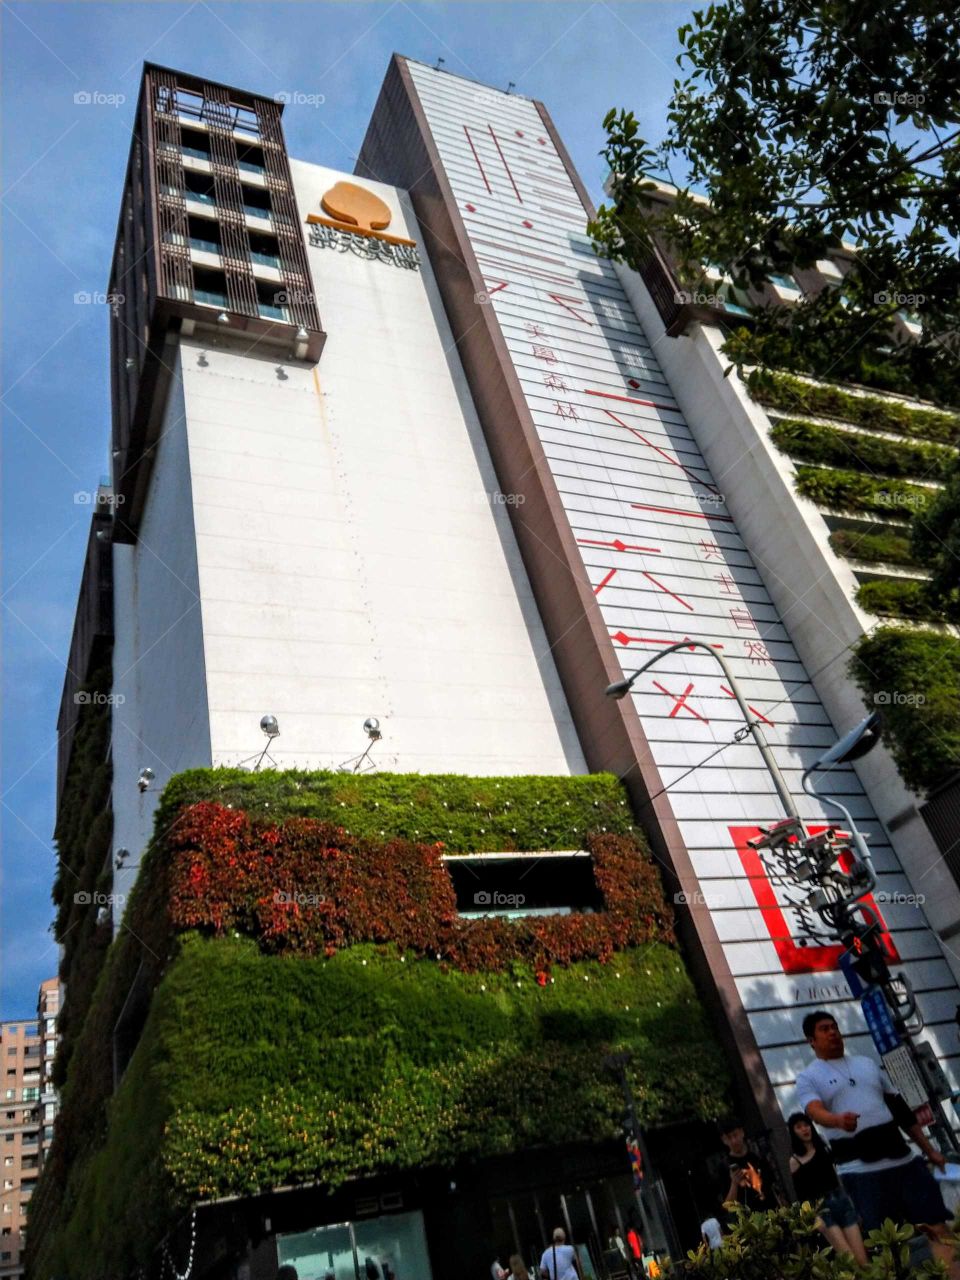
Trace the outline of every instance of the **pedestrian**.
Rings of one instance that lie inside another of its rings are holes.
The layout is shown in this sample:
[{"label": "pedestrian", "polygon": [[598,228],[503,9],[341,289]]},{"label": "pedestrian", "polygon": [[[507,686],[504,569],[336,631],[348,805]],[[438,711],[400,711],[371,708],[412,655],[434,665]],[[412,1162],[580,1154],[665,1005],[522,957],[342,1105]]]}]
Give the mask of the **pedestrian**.
[{"label": "pedestrian", "polygon": [[904,1129],[931,1163],[942,1170],[945,1157],[933,1147],[906,1103],[894,1090],[880,1065],[864,1055],[846,1056],[843,1037],[832,1014],[820,1009],[805,1016],[802,1029],[816,1059],[799,1073],[796,1084],[799,1103],[807,1117],[822,1128],[844,1186],[856,1206],[865,1233],[878,1228],[887,1217],[922,1228],[931,1236],[934,1253],[946,1262],[950,1276],[959,1276],[947,1234],[948,1214],[939,1189],[923,1158],[908,1149],[900,1130]]},{"label": "pedestrian", "polygon": [[720,1187],[723,1204],[734,1202],[751,1212],[763,1212],[776,1208],[781,1199],[776,1190],[773,1172],[767,1160],[753,1147],[747,1143],[742,1122],[736,1116],[728,1116],[720,1121],[718,1129],[721,1140],[727,1151],[726,1168],[726,1187],[721,1183]]},{"label": "pedestrian", "polygon": [[298,1273],[295,1267],[289,1264],[283,1264],[278,1270],[276,1280],[299,1280]]},{"label": "pedestrian", "polygon": [[520,1254],[516,1253],[509,1257],[509,1270],[507,1274],[510,1280],[532,1280],[527,1267]]},{"label": "pedestrian", "polygon": [[626,1238],[634,1271],[638,1274],[643,1274],[644,1270],[643,1266],[644,1244],[637,1208],[631,1208],[629,1215],[628,1226]]},{"label": "pedestrian", "polygon": [[509,1274],[507,1270],[503,1265],[501,1259],[503,1255],[499,1250],[491,1264],[490,1271],[492,1280],[507,1280]]},{"label": "pedestrian", "polygon": [[861,1267],[868,1262],[855,1205],[841,1185],[832,1157],[823,1140],[805,1114],[799,1112],[790,1116],[788,1123],[792,1152],[790,1168],[797,1199],[813,1204],[822,1200],[818,1218],[818,1227],[837,1253],[849,1253]]},{"label": "pedestrian", "polygon": [[553,1232],[551,1245],[545,1249],[540,1261],[540,1271],[545,1280],[584,1280],[578,1256],[573,1246],[566,1244],[566,1236],[563,1228],[557,1227]]}]

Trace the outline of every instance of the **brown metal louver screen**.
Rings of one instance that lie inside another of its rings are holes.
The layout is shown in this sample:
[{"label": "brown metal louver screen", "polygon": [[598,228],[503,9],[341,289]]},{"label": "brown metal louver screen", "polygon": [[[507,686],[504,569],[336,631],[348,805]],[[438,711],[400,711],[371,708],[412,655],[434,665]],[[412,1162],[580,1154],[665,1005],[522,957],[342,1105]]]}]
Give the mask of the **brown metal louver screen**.
[{"label": "brown metal louver screen", "polygon": [[250,316],[259,316],[257,293],[245,224],[243,191],[238,164],[237,146],[233,135],[234,115],[226,90],[217,86],[207,86],[204,107],[204,118],[207,123],[212,167],[221,228],[221,255],[225,272],[228,309]]},{"label": "brown metal louver screen", "polygon": [[280,105],[258,99],[256,106],[263,152],[267,187],[270,193],[279,250],[280,268],[289,312],[293,322],[314,331],[320,331],[320,321],[313,292],[305,244],[293,190],[292,179],[280,122]]},{"label": "brown metal louver screen", "polygon": [[157,181],[161,276],[159,290],[163,296],[185,300],[193,300],[193,280],[189,249],[189,226],[184,195],[185,179],[181,153],[182,137],[176,106],[176,82],[173,76],[158,72],[152,76],[153,88],[151,114]]}]

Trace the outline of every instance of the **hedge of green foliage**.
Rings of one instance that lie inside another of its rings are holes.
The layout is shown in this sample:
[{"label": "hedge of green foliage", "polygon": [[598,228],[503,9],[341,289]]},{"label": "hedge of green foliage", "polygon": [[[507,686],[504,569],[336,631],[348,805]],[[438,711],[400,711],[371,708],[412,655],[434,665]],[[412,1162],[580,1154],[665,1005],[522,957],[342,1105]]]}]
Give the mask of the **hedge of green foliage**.
[{"label": "hedge of green foliage", "polygon": [[863,609],[876,615],[900,618],[911,621],[942,621],[942,614],[930,601],[925,582],[907,579],[867,581],[859,586],[856,595],[857,602]]},{"label": "hedge of green foliage", "polygon": [[[332,817],[392,838],[397,827],[443,820],[449,849],[491,849],[536,834],[538,848],[591,847],[594,841],[641,846],[622,787],[613,777],[497,779],[265,774],[214,771],[181,776],[166,790],[121,933],[113,943],[71,1063],[54,1143],[30,1207],[31,1274],[100,1280],[105,1253],[118,1277],[144,1262],[181,1207],[200,1197],[247,1192],[259,1186],[318,1180],[327,1188],[372,1170],[438,1163],[614,1133],[620,1099],[600,1071],[606,1045],[632,1048],[638,1101],[648,1121],[717,1114],[729,1079],[678,952],[666,940],[545,969],[516,958],[480,972],[464,972],[414,948],[400,954],[395,942],[348,945],[327,954],[271,953],[270,940],[231,932],[176,932],[169,898],[178,814],[225,809],[242,795],[247,813],[259,815],[264,858],[278,855],[268,832],[278,828],[298,860],[310,849],[303,832]],[[112,1032],[137,975],[154,994],[144,1030],[117,1093],[112,1096]],[[588,944],[605,918],[571,917]],[[186,880],[206,902],[210,886],[187,865]],[[651,922],[670,915],[661,893]],[[217,839],[232,839],[232,823],[219,823]],[[410,811],[410,796],[419,797],[424,809]]]},{"label": "hedge of green foliage", "polygon": [[[97,925],[97,909],[89,905],[92,894],[109,890],[110,860],[113,827],[110,797],[113,770],[108,756],[111,728],[111,707],[106,698],[112,687],[112,666],[109,654],[79,691],[90,699],[80,706],[54,834],[59,857],[52,895],[56,906],[55,935],[62,948],[59,973],[66,986],[66,999],[58,1019],[59,1042],[53,1077],[59,1085],[63,1082],[77,1032],[84,1019],[109,944],[110,924]],[[88,895],[86,902],[77,900],[80,894]]]},{"label": "hedge of green foliage", "polygon": [[957,457],[955,450],[941,445],[899,442],[884,437],[791,419],[777,421],[771,431],[771,437],[779,449],[792,457],[822,464],[893,477],[910,477],[931,481],[943,481]]},{"label": "hedge of green foliage", "polygon": [[872,478],[855,471],[821,468],[801,464],[796,467],[796,488],[799,493],[822,506],[853,513],[864,513],[905,520],[928,505],[936,495],[936,490],[931,490],[901,480]]},{"label": "hedge of green foliage", "polygon": [[883,526],[878,526],[871,531],[863,532],[847,529],[834,530],[828,539],[834,550],[843,557],[869,563],[913,566],[917,563],[913,556],[910,537],[906,534]]},{"label": "hedge of green foliage", "polygon": [[806,414],[842,420],[865,428],[894,433],[960,447],[960,416],[938,410],[913,408],[898,402],[867,395],[857,395],[828,384],[808,382],[785,373],[763,370],[751,375],[747,382],[750,393],[760,402],[795,415]]},{"label": "hedge of green foliage", "polygon": [[157,830],[165,830],[177,812],[187,805],[209,800],[277,820],[292,815],[341,823],[350,835],[373,839],[401,838],[426,843],[442,842],[450,852],[491,852],[544,849],[576,849],[586,830],[628,833],[634,830],[633,815],[622,787],[612,775],[587,775],[571,777],[478,777],[459,775],[384,774],[348,775],[330,772],[265,771],[254,774],[239,769],[192,770],[176,776],[165,789],[157,819]]},{"label": "hedge of green foliage", "polygon": [[850,662],[850,671],[866,697],[868,708],[882,711],[885,737],[902,777],[912,789],[920,793],[938,786],[960,767],[960,637],[935,631],[888,626],[876,629],[860,641]]}]

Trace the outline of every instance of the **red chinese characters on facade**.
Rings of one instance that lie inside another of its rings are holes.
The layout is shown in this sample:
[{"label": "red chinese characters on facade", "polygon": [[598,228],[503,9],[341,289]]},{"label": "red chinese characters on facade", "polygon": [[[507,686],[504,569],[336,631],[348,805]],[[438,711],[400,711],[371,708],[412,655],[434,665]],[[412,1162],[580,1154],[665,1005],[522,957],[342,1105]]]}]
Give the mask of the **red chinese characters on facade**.
[{"label": "red chinese characters on facade", "polygon": [[555,364],[559,361],[554,349],[544,346],[533,345],[532,352],[534,358],[538,359],[550,364]]},{"label": "red chinese characters on facade", "polygon": [[735,626],[741,630],[749,630],[758,631],[757,625],[748,611],[742,608],[740,609],[730,609],[729,615]]},{"label": "red chinese characters on facade", "polygon": [[722,594],[735,595],[739,595],[739,593],[735,580],[726,573],[715,574],[713,579],[720,584],[720,589]]},{"label": "red chinese characters on facade", "polygon": [[714,542],[706,540],[700,540],[698,544],[702,554],[703,559],[708,560],[714,559],[719,560],[723,559],[721,548]]},{"label": "red chinese characters on facade", "polygon": [[745,643],[745,652],[744,656],[748,658],[750,662],[757,664],[774,665],[772,657],[766,647],[762,642],[748,639]]},{"label": "red chinese characters on facade", "polygon": [[558,400],[555,403],[555,414],[560,417],[575,420],[579,420],[579,415],[574,404]]},{"label": "red chinese characters on facade", "polygon": [[544,385],[548,388],[560,390],[570,390],[569,385],[562,375],[554,372],[550,372],[544,375]]}]

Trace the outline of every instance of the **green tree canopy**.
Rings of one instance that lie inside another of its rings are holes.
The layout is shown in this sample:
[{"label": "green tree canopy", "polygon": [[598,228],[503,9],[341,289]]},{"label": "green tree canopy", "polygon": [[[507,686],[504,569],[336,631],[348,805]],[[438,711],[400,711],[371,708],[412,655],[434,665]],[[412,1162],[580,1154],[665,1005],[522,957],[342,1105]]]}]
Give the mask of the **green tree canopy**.
[{"label": "green tree canopy", "polygon": [[[810,267],[846,242],[856,245],[856,264],[839,289],[829,288],[790,307],[766,307],[728,338],[726,349],[736,363],[789,368],[925,394],[951,403],[960,399],[960,362],[957,349],[960,271],[956,252],[960,222],[960,26],[942,4],[924,0],[893,0],[880,6],[859,0],[731,0],[696,13],[680,30],[682,80],[676,80],[666,140],[655,150],[644,143],[632,112],[612,109],[605,120],[612,203],[601,208],[592,230],[606,252],[634,266],[643,265],[654,243],[668,246],[685,282],[703,278],[705,264],[719,264],[736,287],[757,287],[777,273]],[[892,316],[905,309],[923,322],[918,340],[899,344],[890,341]],[[655,179],[665,175],[678,190],[675,200],[651,200]]]}]

